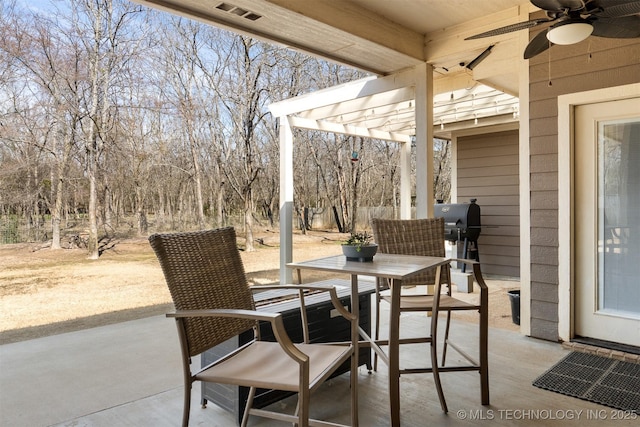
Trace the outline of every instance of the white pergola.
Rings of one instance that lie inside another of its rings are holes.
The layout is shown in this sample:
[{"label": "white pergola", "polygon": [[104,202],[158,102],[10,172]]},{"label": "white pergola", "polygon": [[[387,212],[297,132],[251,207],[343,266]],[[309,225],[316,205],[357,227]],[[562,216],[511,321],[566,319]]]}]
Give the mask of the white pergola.
[{"label": "white pergola", "polygon": [[[401,145],[400,156],[400,217],[405,220],[411,217],[411,182],[410,169],[411,146],[415,141],[417,162],[423,166],[416,169],[416,218],[425,218],[433,215],[433,201],[427,196],[433,194],[433,150],[434,126],[471,121],[477,126],[479,118],[486,119],[486,124],[495,124],[496,120],[509,121],[517,120],[518,99],[490,88],[473,86],[469,88],[439,95],[439,99],[434,96],[432,67],[425,63],[385,77],[371,77],[329,88],[271,104],[269,108],[272,114],[279,119],[280,129],[280,283],[292,283],[292,273],[285,265],[292,261],[293,207],[294,190],[293,181],[293,128],[302,128],[397,142]],[[437,113],[434,117],[434,101]]]}]

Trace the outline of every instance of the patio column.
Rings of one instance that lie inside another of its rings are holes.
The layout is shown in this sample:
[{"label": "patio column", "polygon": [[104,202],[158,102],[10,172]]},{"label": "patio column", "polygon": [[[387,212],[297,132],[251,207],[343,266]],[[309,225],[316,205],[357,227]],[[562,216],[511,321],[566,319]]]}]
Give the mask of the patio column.
[{"label": "patio column", "polygon": [[411,184],[411,142],[405,142],[400,144],[399,166],[400,170],[400,219],[411,219],[411,195],[412,191]]},{"label": "patio column", "polygon": [[433,185],[433,167],[434,163],[433,148],[433,67],[425,63],[416,67],[415,108],[416,132],[415,138],[416,150],[416,218],[424,218],[433,217],[434,190]]},{"label": "patio column", "polygon": [[286,264],[292,261],[292,244],[293,202],[294,193],[293,178],[293,136],[292,129],[287,116],[279,116],[280,133],[279,137],[280,141],[280,284],[288,284],[292,283],[293,275],[291,270],[286,268]]}]

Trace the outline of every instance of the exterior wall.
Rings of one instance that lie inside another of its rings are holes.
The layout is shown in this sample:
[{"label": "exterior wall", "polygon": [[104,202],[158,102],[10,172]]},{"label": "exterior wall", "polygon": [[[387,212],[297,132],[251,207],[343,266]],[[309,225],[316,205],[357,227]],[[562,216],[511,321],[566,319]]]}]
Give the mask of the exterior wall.
[{"label": "exterior wall", "polygon": [[476,198],[481,210],[482,231],[478,242],[479,255],[482,263],[483,273],[502,276],[519,277],[520,273],[519,241],[520,237],[519,216],[519,143],[518,130],[508,131],[466,136],[457,138],[457,164],[456,168],[457,178],[457,203],[466,203],[472,198]]},{"label": "exterior wall", "polygon": [[[590,37],[586,40],[573,46],[554,46],[549,50],[529,60],[529,74],[530,178],[531,264],[530,268],[531,282],[531,336],[558,342],[558,235],[570,231],[558,229],[558,104],[557,97],[561,95],[640,82],[640,39],[610,39]],[[569,164],[560,167],[571,168]]]}]

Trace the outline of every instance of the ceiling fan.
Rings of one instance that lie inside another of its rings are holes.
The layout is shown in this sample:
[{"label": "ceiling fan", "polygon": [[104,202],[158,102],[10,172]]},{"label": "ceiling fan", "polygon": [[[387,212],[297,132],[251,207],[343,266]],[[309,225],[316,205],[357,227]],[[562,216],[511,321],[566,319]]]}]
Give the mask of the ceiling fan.
[{"label": "ceiling fan", "polygon": [[545,11],[548,19],[536,19],[495,29],[466,38],[468,40],[494,36],[547,24],[551,24],[532,39],[526,48],[524,54],[524,59],[529,59],[546,50],[554,44],[566,45],[580,42],[591,35],[600,37],[613,38],[633,38],[640,37],[640,0],[530,0],[533,5]]}]

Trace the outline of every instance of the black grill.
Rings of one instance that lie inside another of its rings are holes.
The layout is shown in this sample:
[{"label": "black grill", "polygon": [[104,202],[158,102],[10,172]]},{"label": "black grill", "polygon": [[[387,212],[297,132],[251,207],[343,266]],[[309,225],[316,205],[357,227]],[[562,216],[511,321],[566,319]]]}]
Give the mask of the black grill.
[{"label": "black grill", "polygon": [[[470,199],[470,203],[450,204],[437,203],[434,207],[434,217],[443,217],[445,222],[445,238],[447,241],[454,242],[462,241],[464,243],[462,257],[467,259],[470,251],[474,259],[479,262],[479,257],[477,243],[481,230],[481,217],[480,206],[475,203],[477,199]],[[461,270],[465,271],[464,263]]]}]

